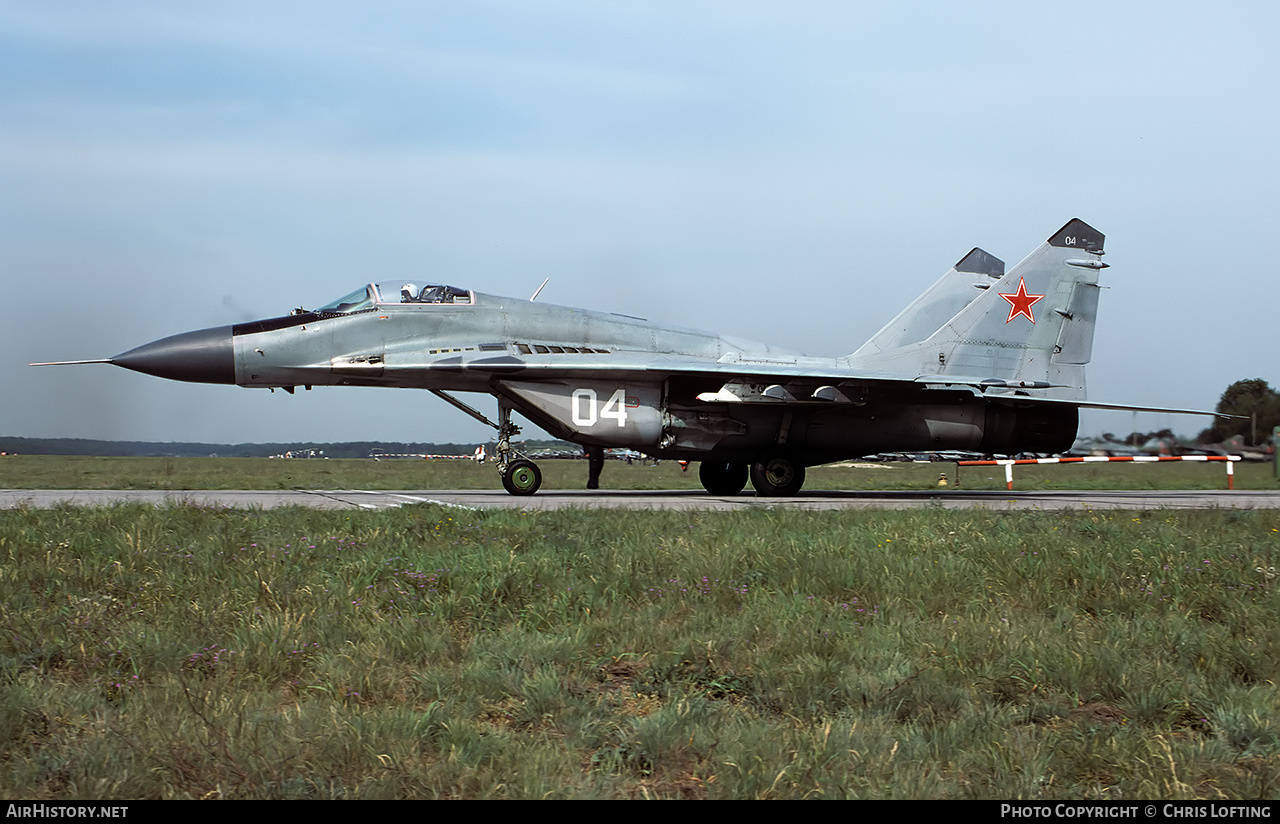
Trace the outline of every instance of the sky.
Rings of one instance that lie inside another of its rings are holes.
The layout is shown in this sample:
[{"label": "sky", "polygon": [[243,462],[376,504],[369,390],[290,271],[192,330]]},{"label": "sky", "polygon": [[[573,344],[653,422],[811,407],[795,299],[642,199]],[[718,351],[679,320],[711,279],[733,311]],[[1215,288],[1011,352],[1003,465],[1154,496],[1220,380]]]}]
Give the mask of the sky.
[{"label": "sky", "polygon": [[[324,387],[297,393],[171,382],[105,365],[29,368],[29,362],[108,357],[167,335],[314,308],[374,280],[444,282],[492,294],[528,297],[549,276],[539,301],[625,313],[828,356],[848,355],[975,245],[1014,265],[1074,216],[1105,233],[1108,257],[1088,387],[1091,401],[1211,409],[1231,382],[1258,377],[1278,386],[1273,315],[1278,305],[1270,267],[1280,185],[1277,158],[1280,5],[1269,2],[776,2],[493,2],[48,2],[0,0],[0,277],[8,296],[0,307],[0,436],[229,443],[375,440],[484,442],[492,431],[422,391]],[[1081,434],[1164,429],[1194,435],[1211,419],[1175,415],[1084,412]],[[493,399],[471,397],[492,418]]]}]

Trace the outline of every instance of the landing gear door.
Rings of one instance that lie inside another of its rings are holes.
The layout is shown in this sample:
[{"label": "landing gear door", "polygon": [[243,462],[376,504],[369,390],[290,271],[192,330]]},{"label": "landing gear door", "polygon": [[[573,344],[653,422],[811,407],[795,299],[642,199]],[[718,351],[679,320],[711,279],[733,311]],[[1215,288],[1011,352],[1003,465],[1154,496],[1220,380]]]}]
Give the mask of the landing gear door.
[{"label": "landing gear door", "polygon": [[522,413],[549,430],[558,430],[574,441],[610,446],[652,448],[658,444],[662,429],[661,388],[659,384],[593,380],[578,381],[535,382],[505,381],[499,383],[503,393],[513,399]]}]

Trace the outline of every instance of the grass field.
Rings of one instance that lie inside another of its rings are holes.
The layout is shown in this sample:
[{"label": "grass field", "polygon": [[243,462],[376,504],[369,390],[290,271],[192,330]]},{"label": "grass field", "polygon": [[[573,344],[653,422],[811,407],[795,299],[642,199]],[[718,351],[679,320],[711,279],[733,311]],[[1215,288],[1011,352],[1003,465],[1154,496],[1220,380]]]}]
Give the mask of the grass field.
[{"label": "grass field", "polygon": [[460,512],[426,506],[379,512],[118,507],[0,512],[0,795],[24,798],[802,798],[1275,798],[1280,791],[1279,512],[1230,512],[1021,514],[922,512]]},{"label": "grass field", "polygon": [[[976,511],[468,512],[421,505],[382,512],[123,506],[0,511],[0,795],[9,798],[776,798],[1273,799],[1280,796],[1280,511],[998,513]],[[5,487],[28,467],[27,486],[145,486],[149,476],[183,487],[300,485],[434,487],[492,484],[492,469],[421,462],[108,460],[50,459],[46,476],[30,468],[40,460],[4,458]],[[831,468],[813,472],[818,488],[865,476],[881,486],[936,483],[937,464],[870,470]],[[606,479],[668,488],[697,482],[673,464],[652,468],[609,464]],[[554,482],[579,486],[582,462],[547,461]],[[1136,467],[1135,477],[1192,469],[1220,482],[1219,467]]]},{"label": "grass field", "polygon": [[[254,458],[130,458],[39,456],[0,456],[0,488],[100,489],[105,488],[162,489],[455,489],[501,488],[493,466],[460,461],[342,459],[338,460],[293,460]],[[1016,490],[1065,489],[1226,489],[1226,472],[1222,463],[1166,463],[1162,464],[1084,464],[1014,467]],[[940,473],[946,473],[950,488],[956,488],[957,468],[954,463],[860,463],[809,468],[805,489],[936,489]],[[609,460],[602,477],[603,487],[631,489],[701,489],[695,463],[686,474],[675,462],[666,461],[655,467]],[[545,488],[583,488],[587,474],[586,461],[570,460],[541,460]],[[1235,489],[1280,489],[1270,463],[1238,463],[1235,467]],[[1005,489],[1004,467],[965,467],[959,470],[959,489]]]}]

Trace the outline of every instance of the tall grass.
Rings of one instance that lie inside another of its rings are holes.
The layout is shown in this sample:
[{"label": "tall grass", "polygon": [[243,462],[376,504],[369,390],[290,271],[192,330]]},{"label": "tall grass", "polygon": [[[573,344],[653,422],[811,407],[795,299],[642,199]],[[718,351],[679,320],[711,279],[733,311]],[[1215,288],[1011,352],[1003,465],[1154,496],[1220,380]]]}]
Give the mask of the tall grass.
[{"label": "tall grass", "polygon": [[540,798],[544,797],[795,798],[802,797],[1273,798],[1280,794],[1279,512],[997,514],[981,512],[460,512],[425,506],[384,512],[263,511],[115,506],[0,512],[0,794],[28,798]]}]

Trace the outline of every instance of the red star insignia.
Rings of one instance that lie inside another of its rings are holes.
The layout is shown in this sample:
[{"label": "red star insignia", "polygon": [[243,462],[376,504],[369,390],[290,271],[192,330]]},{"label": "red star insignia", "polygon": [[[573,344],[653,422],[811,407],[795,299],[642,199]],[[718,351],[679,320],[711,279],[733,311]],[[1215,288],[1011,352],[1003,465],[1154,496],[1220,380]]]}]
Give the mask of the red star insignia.
[{"label": "red star insignia", "polygon": [[1011,306],[1006,325],[1019,315],[1025,315],[1034,325],[1035,319],[1031,307],[1037,302],[1043,299],[1044,295],[1035,295],[1027,293],[1024,280],[1020,277],[1018,289],[1014,294],[999,293],[1000,297],[1004,298]]}]

